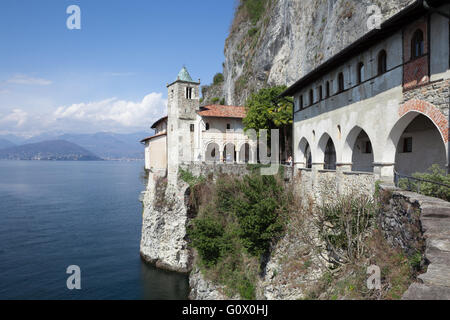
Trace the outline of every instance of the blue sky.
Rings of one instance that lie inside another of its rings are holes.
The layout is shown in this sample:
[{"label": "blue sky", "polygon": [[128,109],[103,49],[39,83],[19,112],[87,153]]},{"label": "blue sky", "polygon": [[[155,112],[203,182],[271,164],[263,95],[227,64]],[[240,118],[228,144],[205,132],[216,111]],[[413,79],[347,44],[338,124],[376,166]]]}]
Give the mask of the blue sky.
[{"label": "blue sky", "polygon": [[[222,70],[224,44],[233,16],[235,0],[200,0],[184,1],[180,0],[164,1],[142,0],[1,0],[0,7],[0,134],[13,133],[28,136],[50,131],[83,133],[103,131],[126,132],[147,130],[152,121],[165,113],[166,93],[166,83],[173,81],[182,66],[186,65],[194,79],[201,79],[203,84],[210,84],[215,73]],[[67,7],[74,4],[81,8],[81,30],[70,30],[66,28]]]}]

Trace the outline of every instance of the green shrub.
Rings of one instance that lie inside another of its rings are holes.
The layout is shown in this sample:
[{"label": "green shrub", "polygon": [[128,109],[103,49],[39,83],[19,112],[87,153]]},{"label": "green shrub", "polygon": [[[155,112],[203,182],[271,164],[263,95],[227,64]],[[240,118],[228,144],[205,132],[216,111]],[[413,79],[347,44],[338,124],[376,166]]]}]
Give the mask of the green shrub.
[{"label": "green shrub", "polygon": [[259,21],[263,14],[265,10],[268,0],[241,0],[241,5],[243,5],[252,23],[255,24]]},{"label": "green shrub", "polygon": [[220,100],[220,98],[219,97],[215,97],[211,99],[211,102],[215,104],[217,104]]},{"label": "green shrub", "polygon": [[192,245],[197,249],[204,264],[209,267],[214,266],[222,255],[229,247],[225,238],[224,239],[225,233],[222,224],[217,221],[212,217],[206,217],[202,219],[197,219],[194,223],[194,228],[190,229],[189,236],[192,240]]},{"label": "green shrub", "polygon": [[[450,202],[450,188],[443,186],[437,185],[432,183],[422,182],[405,179],[401,179],[399,183],[399,187],[405,189],[420,193],[427,196],[439,198]],[[414,178],[441,183],[441,184],[450,185],[450,177],[439,165],[435,164],[424,173],[417,173],[413,174]]]},{"label": "green shrub", "polygon": [[224,75],[222,73],[218,73],[214,76],[213,81],[214,85],[217,85],[224,82]]},{"label": "green shrub", "polygon": [[273,239],[279,236],[283,229],[283,214],[285,209],[280,200],[283,195],[283,190],[275,176],[265,176],[254,174],[250,176],[245,176],[242,180],[234,182],[228,181],[218,181],[218,193],[217,206],[219,212],[224,213],[231,212],[236,216],[239,225],[238,230],[238,234],[242,244],[252,255],[259,256],[268,250]]},{"label": "green shrub", "polygon": [[373,225],[375,214],[375,206],[373,200],[361,195],[349,195],[340,197],[334,201],[324,204],[319,208],[318,223],[322,240],[326,243],[334,258],[336,264],[344,264],[358,260],[364,253],[364,242],[367,236],[369,230]]},{"label": "green shrub", "polygon": [[206,180],[205,177],[202,176],[196,177],[190,172],[181,168],[179,168],[179,176],[184,182],[188,183],[191,188],[198,184],[203,182]]},{"label": "green shrub", "polygon": [[280,178],[272,176],[264,176],[254,173],[242,178],[226,176],[219,177],[213,187],[209,186],[209,194],[205,203],[198,205],[198,215],[192,221],[188,229],[188,234],[191,241],[191,246],[197,250],[201,262],[200,267],[204,268],[209,276],[230,290],[230,297],[238,292],[243,299],[255,299],[255,283],[260,266],[260,260],[262,255],[268,252],[272,243],[282,235],[287,215],[287,205],[291,199],[288,192],[284,189]]}]

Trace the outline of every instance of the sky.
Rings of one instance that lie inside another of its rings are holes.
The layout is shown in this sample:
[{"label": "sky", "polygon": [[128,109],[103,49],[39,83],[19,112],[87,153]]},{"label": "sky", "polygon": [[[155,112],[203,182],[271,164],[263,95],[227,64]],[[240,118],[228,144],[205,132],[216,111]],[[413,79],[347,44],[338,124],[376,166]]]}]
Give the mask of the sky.
[{"label": "sky", "polygon": [[[136,0],[1,0],[0,5],[0,135],[13,134],[28,137],[48,132],[75,133],[113,132],[126,133],[149,130],[151,124],[166,113],[167,93],[166,84],[174,81],[183,64],[187,67],[193,79],[201,79],[202,84],[210,84],[215,73],[222,71],[224,45],[233,17],[235,0],[174,0],[168,1]],[[81,29],[68,29],[67,20],[73,15],[66,12],[70,5],[78,5],[81,13]]]}]

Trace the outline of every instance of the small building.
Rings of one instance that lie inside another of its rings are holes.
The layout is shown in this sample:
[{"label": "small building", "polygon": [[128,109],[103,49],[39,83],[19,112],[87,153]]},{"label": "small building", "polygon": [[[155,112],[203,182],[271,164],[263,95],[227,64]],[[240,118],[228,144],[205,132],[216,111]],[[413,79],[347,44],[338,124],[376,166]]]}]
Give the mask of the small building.
[{"label": "small building", "polygon": [[285,91],[281,96],[293,96],[295,104],[293,132],[295,163],[301,169],[374,172],[379,178],[392,181],[394,170],[402,174],[409,174],[425,171],[435,163],[443,168],[448,167],[449,113],[450,82],[449,25],[450,5],[448,1],[428,0],[429,9],[422,0],[415,2],[382,24],[380,29],[373,30],[302,78]]},{"label": "small building", "polygon": [[167,116],[160,119],[156,122],[151,127],[156,133],[152,136],[144,139],[140,142],[145,144],[145,169],[154,171],[160,174],[158,175],[164,175],[167,169]]},{"label": "small building", "polygon": [[176,81],[168,85],[168,115],[160,119],[152,125],[155,135],[142,140],[145,145],[145,168],[160,176],[168,174],[170,182],[175,182],[180,164],[196,162],[229,163],[247,163],[256,161],[256,143],[244,134],[243,120],[246,115],[245,107],[239,106],[207,105],[201,107],[199,93],[200,81],[194,82],[184,66],[177,77]]}]

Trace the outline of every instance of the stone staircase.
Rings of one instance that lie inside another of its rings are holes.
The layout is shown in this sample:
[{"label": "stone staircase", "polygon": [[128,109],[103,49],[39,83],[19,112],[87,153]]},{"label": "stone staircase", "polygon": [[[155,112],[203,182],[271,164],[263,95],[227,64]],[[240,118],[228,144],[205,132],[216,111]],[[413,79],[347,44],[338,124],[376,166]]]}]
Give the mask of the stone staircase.
[{"label": "stone staircase", "polygon": [[415,194],[415,198],[420,203],[421,211],[421,222],[426,240],[426,257],[430,263],[426,272],[418,277],[421,282],[412,284],[402,298],[404,300],[450,300],[450,203],[442,200],[423,196]]}]

